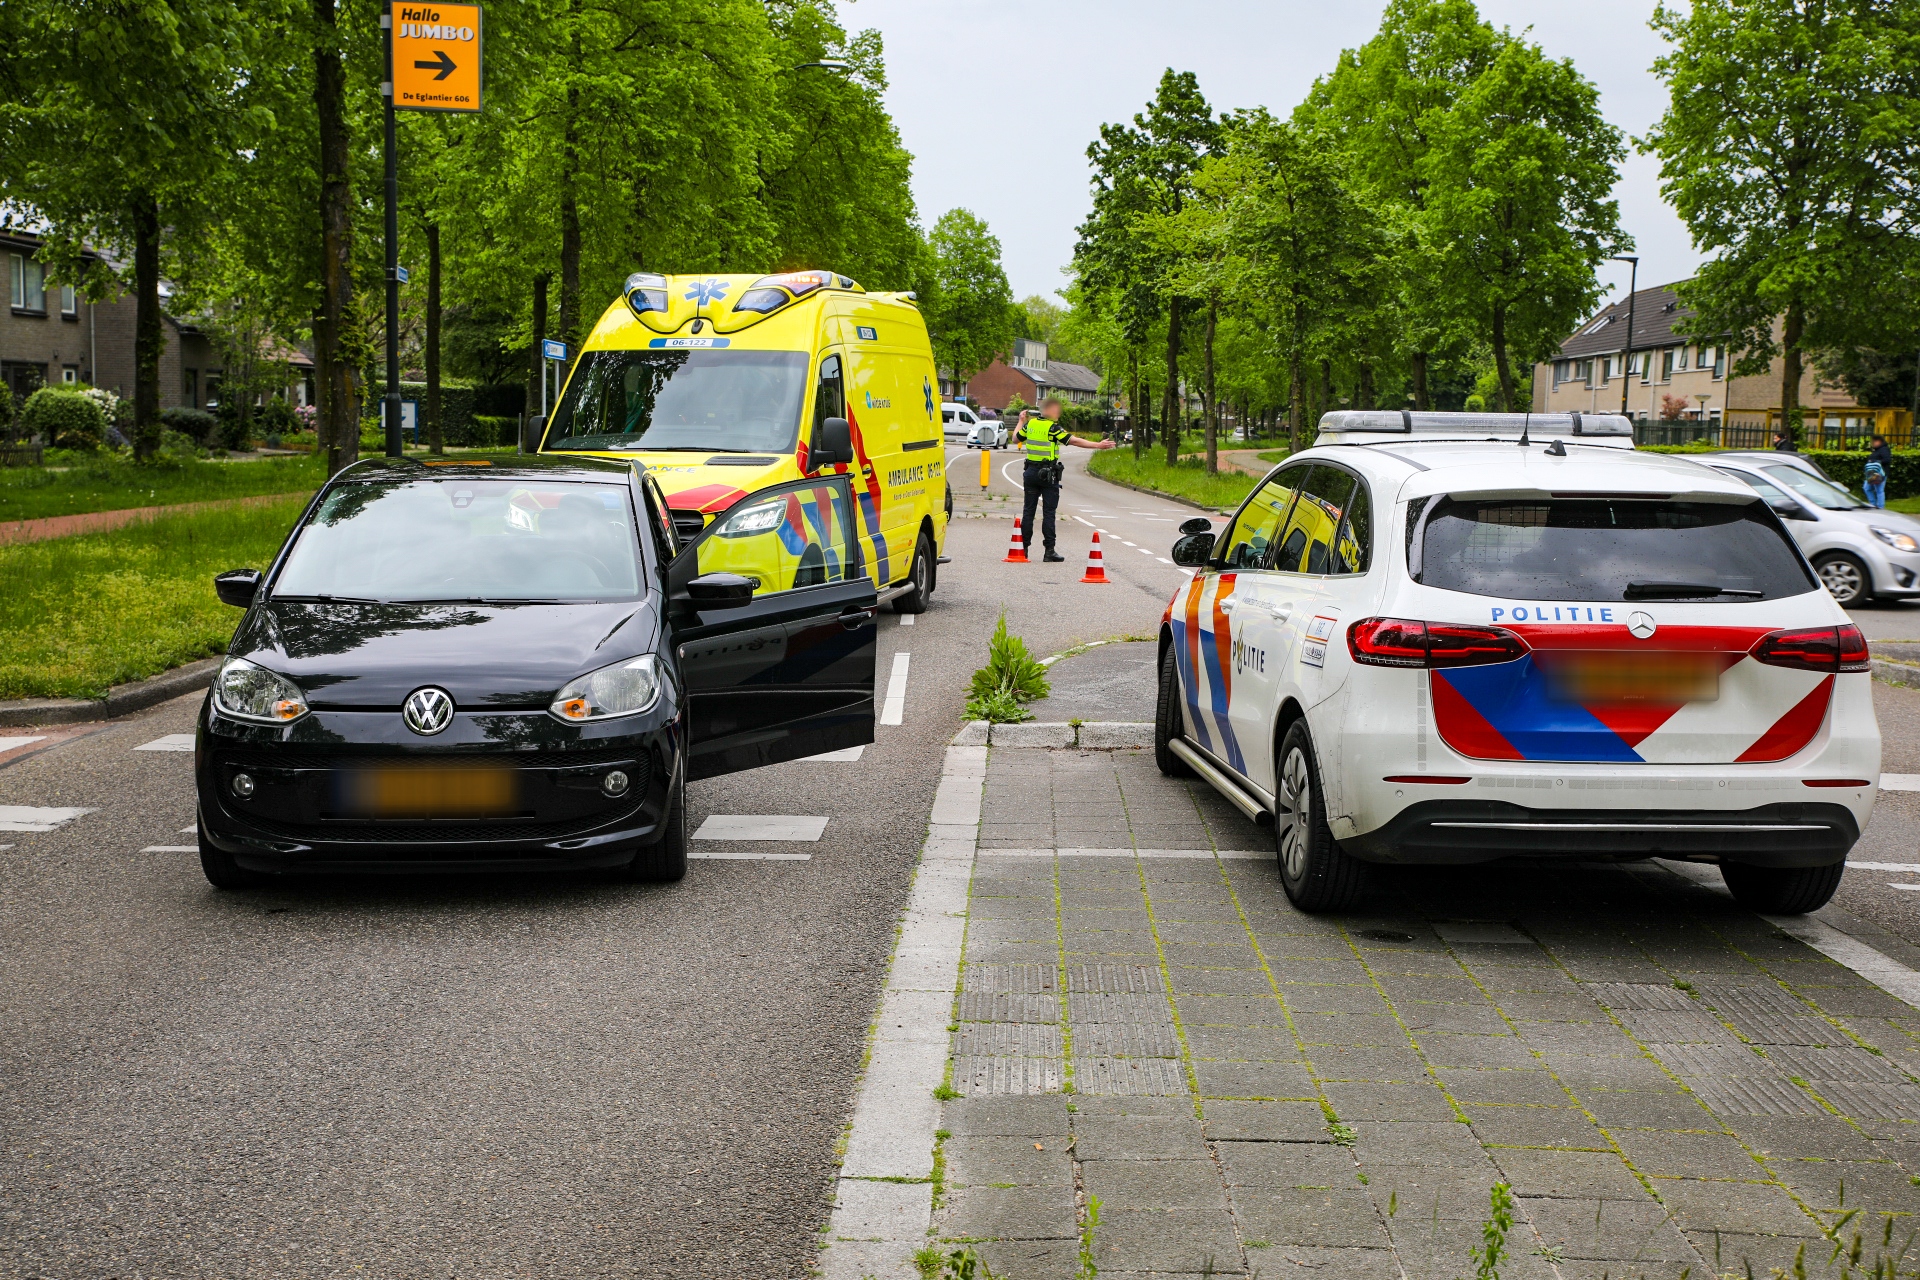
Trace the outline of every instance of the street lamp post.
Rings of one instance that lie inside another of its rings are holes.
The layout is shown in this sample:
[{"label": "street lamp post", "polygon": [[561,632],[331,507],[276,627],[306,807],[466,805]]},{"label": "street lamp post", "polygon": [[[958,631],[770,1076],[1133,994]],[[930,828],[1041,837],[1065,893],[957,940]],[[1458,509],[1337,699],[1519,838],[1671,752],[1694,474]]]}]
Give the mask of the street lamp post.
[{"label": "street lamp post", "polygon": [[1637,256],[1620,255],[1614,256],[1609,260],[1629,262],[1630,266],[1630,276],[1628,318],[1622,375],[1621,412],[1623,416],[1628,415],[1628,400],[1633,350],[1633,328],[1635,316],[1635,295],[1637,288]]}]

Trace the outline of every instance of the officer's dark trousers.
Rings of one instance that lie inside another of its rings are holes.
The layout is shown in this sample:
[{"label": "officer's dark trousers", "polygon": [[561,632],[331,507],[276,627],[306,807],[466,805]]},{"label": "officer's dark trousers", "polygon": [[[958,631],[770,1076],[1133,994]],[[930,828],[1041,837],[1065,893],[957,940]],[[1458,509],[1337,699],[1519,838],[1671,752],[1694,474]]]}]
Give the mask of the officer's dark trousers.
[{"label": "officer's dark trousers", "polygon": [[1056,473],[1052,463],[1027,463],[1023,474],[1024,510],[1021,526],[1022,543],[1030,546],[1033,540],[1034,520],[1037,506],[1044,499],[1042,530],[1045,551],[1050,553],[1055,550],[1056,534],[1056,513],[1060,495],[1060,486],[1055,477]]}]

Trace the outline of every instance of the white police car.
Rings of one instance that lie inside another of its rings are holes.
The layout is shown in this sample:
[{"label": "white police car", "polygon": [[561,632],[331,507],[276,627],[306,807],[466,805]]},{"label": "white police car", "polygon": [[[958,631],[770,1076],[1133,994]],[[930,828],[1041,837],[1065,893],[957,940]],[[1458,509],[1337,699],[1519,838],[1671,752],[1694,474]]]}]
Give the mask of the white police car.
[{"label": "white police car", "polygon": [[1325,415],[1317,445],[1274,468],[1216,538],[1202,520],[1187,523],[1172,555],[1198,571],[1174,596],[1163,620],[1155,756],[1166,774],[1196,772],[1254,819],[1274,822],[1281,880],[1303,910],[1341,909],[1355,901],[1368,863],[1473,863],[1519,854],[1591,859],[1677,858],[1718,863],[1735,898],[1764,913],[1807,912],[1830,899],[1875,798],[1880,752],[1866,645],[1763,499],[1739,480],[1682,458],[1633,452],[1628,420],[1614,415],[1507,415],[1343,411]]}]

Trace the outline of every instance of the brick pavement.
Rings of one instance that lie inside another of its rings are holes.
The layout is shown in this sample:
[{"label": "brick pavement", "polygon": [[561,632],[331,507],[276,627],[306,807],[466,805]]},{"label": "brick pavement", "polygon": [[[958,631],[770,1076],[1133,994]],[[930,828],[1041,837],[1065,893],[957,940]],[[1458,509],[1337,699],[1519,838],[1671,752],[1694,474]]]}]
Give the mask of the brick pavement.
[{"label": "brick pavement", "polygon": [[[1269,854],[1270,840],[1199,782],[1162,779],[1147,753],[995,749],[988,764],[950,1069],[957,1098],[942,1108],[944,1178],[933,1223],[941,1241],[971,1241],[996,1272],[1021,1280],[1075,1276],[1084,1248],[1100,1274],[1314,1275],[1325,1280],[1447,1280],[1472,1273],[1493,1184],[1504,1180],[1516,1196],[1506,1280],[1662,1278],[1790,1268],[1803,1248],[1807,1271],[1824,1275],[1833,1246],[1861,1236],[1861,1268],[1901,1249],[1920,1220],[1920,1013],[1715,894],[1658,866],[1535,865],[1385,872],[1359,915],[1306,917],[1286,903]],[[1896,1270],[1916,1271],[1910,1248]]]}]

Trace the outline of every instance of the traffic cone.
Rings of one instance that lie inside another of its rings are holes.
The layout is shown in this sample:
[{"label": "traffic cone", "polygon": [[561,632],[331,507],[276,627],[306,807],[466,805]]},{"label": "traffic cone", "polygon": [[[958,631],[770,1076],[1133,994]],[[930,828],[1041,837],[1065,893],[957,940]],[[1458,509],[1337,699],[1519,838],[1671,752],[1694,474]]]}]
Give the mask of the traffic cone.
[{"label": "traffic cone", "polygon": [[1024,544],[1021,538],[1021,523],[1019,518],[1015,518],[1009,549],[1002,563],[1029,563]]},{"label": "traffic cone", "polygon": [[1096,528],[1090,545],[1087,569],[1080,583],[1106,584],[1110,581],[1105,574],[1099,532]]}]

